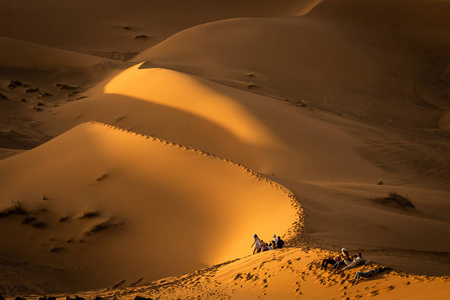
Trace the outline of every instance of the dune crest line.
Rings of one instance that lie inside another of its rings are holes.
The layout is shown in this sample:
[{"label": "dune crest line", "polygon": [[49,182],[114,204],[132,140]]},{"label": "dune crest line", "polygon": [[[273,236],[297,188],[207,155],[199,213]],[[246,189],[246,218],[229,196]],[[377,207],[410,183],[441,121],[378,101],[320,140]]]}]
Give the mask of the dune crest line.
[{"label": "dune crest line", "polygon": [[294,223],[292,228],[288,230],[287,239],[288,245],[292,238],[296,235],[304,234],[304,211],[293,192],[280,184],[265,177],[250,168],[231,160],[209,152],[193,148],[193,147],[183,145],[152,136],[139,133],[129,130],[112,125],[96,121],[91,121],[84,123],[102,126],[110,129],[122,132],[141,137],[145,139],[150,139],[153,141],[178,148],[182,148],[182,150],[191,151],[196,153],[223,161],[233,165],[241,169],[250,174],[259,181],[262,181],[266,183],[270,186],[285,193],[288,198],[291,199],[291,206],[296,210],[298,217],[298,221]]}]

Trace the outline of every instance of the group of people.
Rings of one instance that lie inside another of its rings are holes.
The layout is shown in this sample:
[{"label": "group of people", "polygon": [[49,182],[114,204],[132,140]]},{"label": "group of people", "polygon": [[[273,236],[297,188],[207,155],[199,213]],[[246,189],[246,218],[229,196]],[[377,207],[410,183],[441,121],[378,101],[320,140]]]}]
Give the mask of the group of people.
[{"label": "group of people", "polygon": [[267,243],[260,239],[259,238],[257,234],[254,234],[254,241],[251,247],[253,247],[253,254],[270,250],[283,248],[282,247],[284,246],[284,242],[279,235],[278,238],[274,233],[273,236],[273,240],[268,243]]},{"label": "group of people", "polygon": [[[341,253],[341,254],[333,258],[325,259],[323,259],[321,266],[322,268],[326,268],[329,264],[333,264],[332,270],[334,270],[338,272],[341,272],[362,264],[367,263],[362,256],[362,253],[360,252],[353,256],[350,256],[346,248],[342,248]],[[346,265],[343,269],[339,270],[338,270],[341,265]]]},{"label": "group of people", "polygon": [[[350,256],[346,248],[341,248],[341,254],[333,258],[323,259],[321,265],[321,267],[325,269],[329,264],[333,265],[332,270],[337,272],[341,272],[363,264],[368,264],[371,262],[366,260],[362,257],[362,253],[360,252],[353,256]],[[361,277],[368,278],[386,270],[391,270],[391,268],[385,267],[378,267],[365,272],[357,272],[353,281],[354,284],[358,283]],[[345,265],[345,267],[340,270],[338,270],[341,265]]]}]

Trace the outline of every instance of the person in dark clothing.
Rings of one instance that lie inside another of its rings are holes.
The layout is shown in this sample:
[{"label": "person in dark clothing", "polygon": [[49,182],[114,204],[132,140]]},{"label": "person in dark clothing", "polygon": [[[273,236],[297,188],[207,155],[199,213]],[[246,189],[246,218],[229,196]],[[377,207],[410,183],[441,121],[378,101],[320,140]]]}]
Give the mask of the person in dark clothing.
[{"label": "person in dark clothing", "polygon": [[282,237],[278,236],[277,248],[279,248],[279,249],[283,248],[284,244],[284,241],[280,238]]},{"label": "person in dark clothing", "polygon": [[370,270],[366,272],[357,272],[353,281],[354,284],[358,284],[360,277],[369,278],[379,273],[383,272],[387,270],[392,270],[392,268],[386,267],[378,267]]},{"label": "person in dark clothing", "polygon": [[342,265],[347,264],[347,265],[351,263],[352,260],[349,255],[346,248],[342,248],[340,258],[342,259],[340,260],[335,262],[335,263],[332,269],[335,270],[336,270]]},{"label": "person in dark clothing", "polygon": [[327,259],[323,259],[322,262],[321,267],[325,269],[328,265],[328,264],[335,265],[338,261],[342,261],[341,260],[340,256],[336,256],[333,260],[332,258]]}]

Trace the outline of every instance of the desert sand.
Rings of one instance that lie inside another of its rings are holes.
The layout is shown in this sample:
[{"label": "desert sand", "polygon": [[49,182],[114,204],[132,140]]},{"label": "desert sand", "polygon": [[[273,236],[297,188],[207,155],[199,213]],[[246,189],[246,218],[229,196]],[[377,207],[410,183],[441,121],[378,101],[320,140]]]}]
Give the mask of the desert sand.
[{"label": "desert sand", "polygon": [[[242,1],[76,1],[30,0],[0,3],[0,256],[0,294],[7,298],[39,296],[134,299],[138,297],[165,299],[251,299],[268,297],[280,299],[385,298],[444,299],[450,292],[450,39],[450,1],[401,0],[387,1],[328,0]],[[370,263],[339,274],[319,268],[321,260],[337,254],[343,246],[353,254],[360,251]],[[254,233],[269,242],[275,233],[285,240],[288,247],[251,255]],[[394,269],[352,285],[355,272],[369,270],[377,265]]]}]

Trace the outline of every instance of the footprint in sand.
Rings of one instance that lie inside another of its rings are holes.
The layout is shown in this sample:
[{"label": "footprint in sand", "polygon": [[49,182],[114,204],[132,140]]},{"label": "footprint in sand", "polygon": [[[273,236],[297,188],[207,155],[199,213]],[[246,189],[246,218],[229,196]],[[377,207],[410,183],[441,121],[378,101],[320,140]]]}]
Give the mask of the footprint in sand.
[{"label": "footprint in sand", "polygon": [[389,286],[381,291],[386,292],[387,292],[392,290],[396,287],[394,286]]}]

